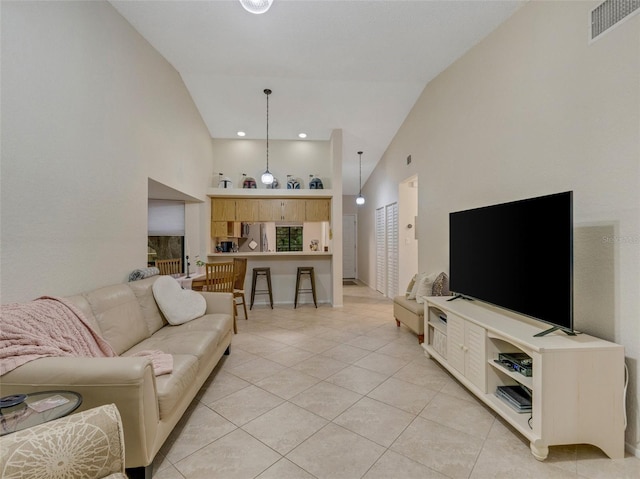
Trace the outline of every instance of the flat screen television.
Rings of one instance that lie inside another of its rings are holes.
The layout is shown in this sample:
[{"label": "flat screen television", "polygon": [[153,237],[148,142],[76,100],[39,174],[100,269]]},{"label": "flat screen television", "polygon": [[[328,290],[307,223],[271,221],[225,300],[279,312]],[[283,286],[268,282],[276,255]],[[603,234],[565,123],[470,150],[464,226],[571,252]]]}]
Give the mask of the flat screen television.
[{"label": "flat screen television", "polygon": [[553,326],[539,335],[559,329],[573,335],[573,244],[572,191],[450,213],[450,290],[458,297],[466,299],[476,299],[546,322]]}]

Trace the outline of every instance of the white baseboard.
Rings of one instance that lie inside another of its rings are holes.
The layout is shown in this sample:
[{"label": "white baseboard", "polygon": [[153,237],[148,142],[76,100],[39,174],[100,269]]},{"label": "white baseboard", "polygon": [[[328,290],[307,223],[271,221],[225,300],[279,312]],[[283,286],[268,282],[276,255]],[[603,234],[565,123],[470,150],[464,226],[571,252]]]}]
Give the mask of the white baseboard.
[{"label": "white baseboard", "polygon": [[640,449],[631,444],[625,442],[625,450],[635,457],[640,458]]}]

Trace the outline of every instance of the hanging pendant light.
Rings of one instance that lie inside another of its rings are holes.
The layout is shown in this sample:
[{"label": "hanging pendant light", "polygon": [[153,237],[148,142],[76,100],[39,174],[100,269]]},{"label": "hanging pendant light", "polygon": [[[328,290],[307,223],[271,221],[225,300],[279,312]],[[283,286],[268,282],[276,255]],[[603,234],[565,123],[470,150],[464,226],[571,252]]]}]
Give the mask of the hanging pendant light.
[{"label": "hanging pendant light", "polygon": [[359,156],[359,169],[360,173],[359,186],[359,194],[356,199],[356,203],[359,207],[360,206],[365,204],[365,199],[362,195],[362,162],[361,158],[363,151],[356,152]]},{"label": "hanging pendant light", "polygon": [[264,92],[266,96],[267,102],[267,110],[266,147],[266,171],[262,174],[261,179],[262,183],[266,185],[271,185],[275,179],[269,170],[269,95],[273,92],[269,89],[265,89]]},{"label": "hanging pendant light", "polygon": [[249,12],[253,14],[259,14],[266,13],[272,5],[273,0],[239,0],[244,9]]}]

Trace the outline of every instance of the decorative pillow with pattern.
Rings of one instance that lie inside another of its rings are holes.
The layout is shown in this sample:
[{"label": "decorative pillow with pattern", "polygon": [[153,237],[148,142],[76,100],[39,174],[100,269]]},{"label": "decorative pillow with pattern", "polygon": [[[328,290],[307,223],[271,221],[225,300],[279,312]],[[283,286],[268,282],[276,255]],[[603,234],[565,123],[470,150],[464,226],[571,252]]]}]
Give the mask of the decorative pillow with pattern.
[{"label": "decorative pillow with pattern", "polygon": [[437,277],[434,281],[432,288],[432,296],[449,296],[450,294],[448,277],[446,273],[442,272]]}]

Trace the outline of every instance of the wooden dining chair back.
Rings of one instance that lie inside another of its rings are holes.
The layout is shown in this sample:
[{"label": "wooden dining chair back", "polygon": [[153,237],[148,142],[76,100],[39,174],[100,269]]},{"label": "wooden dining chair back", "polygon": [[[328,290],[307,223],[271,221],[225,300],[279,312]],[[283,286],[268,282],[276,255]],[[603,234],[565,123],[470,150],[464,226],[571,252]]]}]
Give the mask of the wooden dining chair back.
[{"label": "wooden dining chair back", "polygon": [[248,319],[248,316],[245,301],[245,295],[244,286],[247,267],[247,258],[234,258],[234,267],[235,275],[233,295],[234,295],[234,307],[236,317],[237,315],[237,307],[242,305],[243,307],[245,319]]},{"label": "wooden dining chair back", "polygon": [[[228,292],[233,294],[234,288],[235,273],[234,272],[234,261],[229,262],[211,263],[206,263],[206,273],[205,286],[203,287],[203,291],[214,292]],[[235,299],[231,298],[234,305],[233,322],[234,333],[237,333],[236,312]]]},{"label": "wooden dining chair back", "polygon": [[169,275],[178,274],[182,273],[182,259],[178,258],[173,258],[175,259],[156,260],[156,266],[160,271],[160,275]]},{"label": "wooden dining chair back", "polygon": [[233,293],[234,285],[234,262],[221,262],[219,263],[206,263],[206,275],[204,291],[215,292],[228,292]]}]

